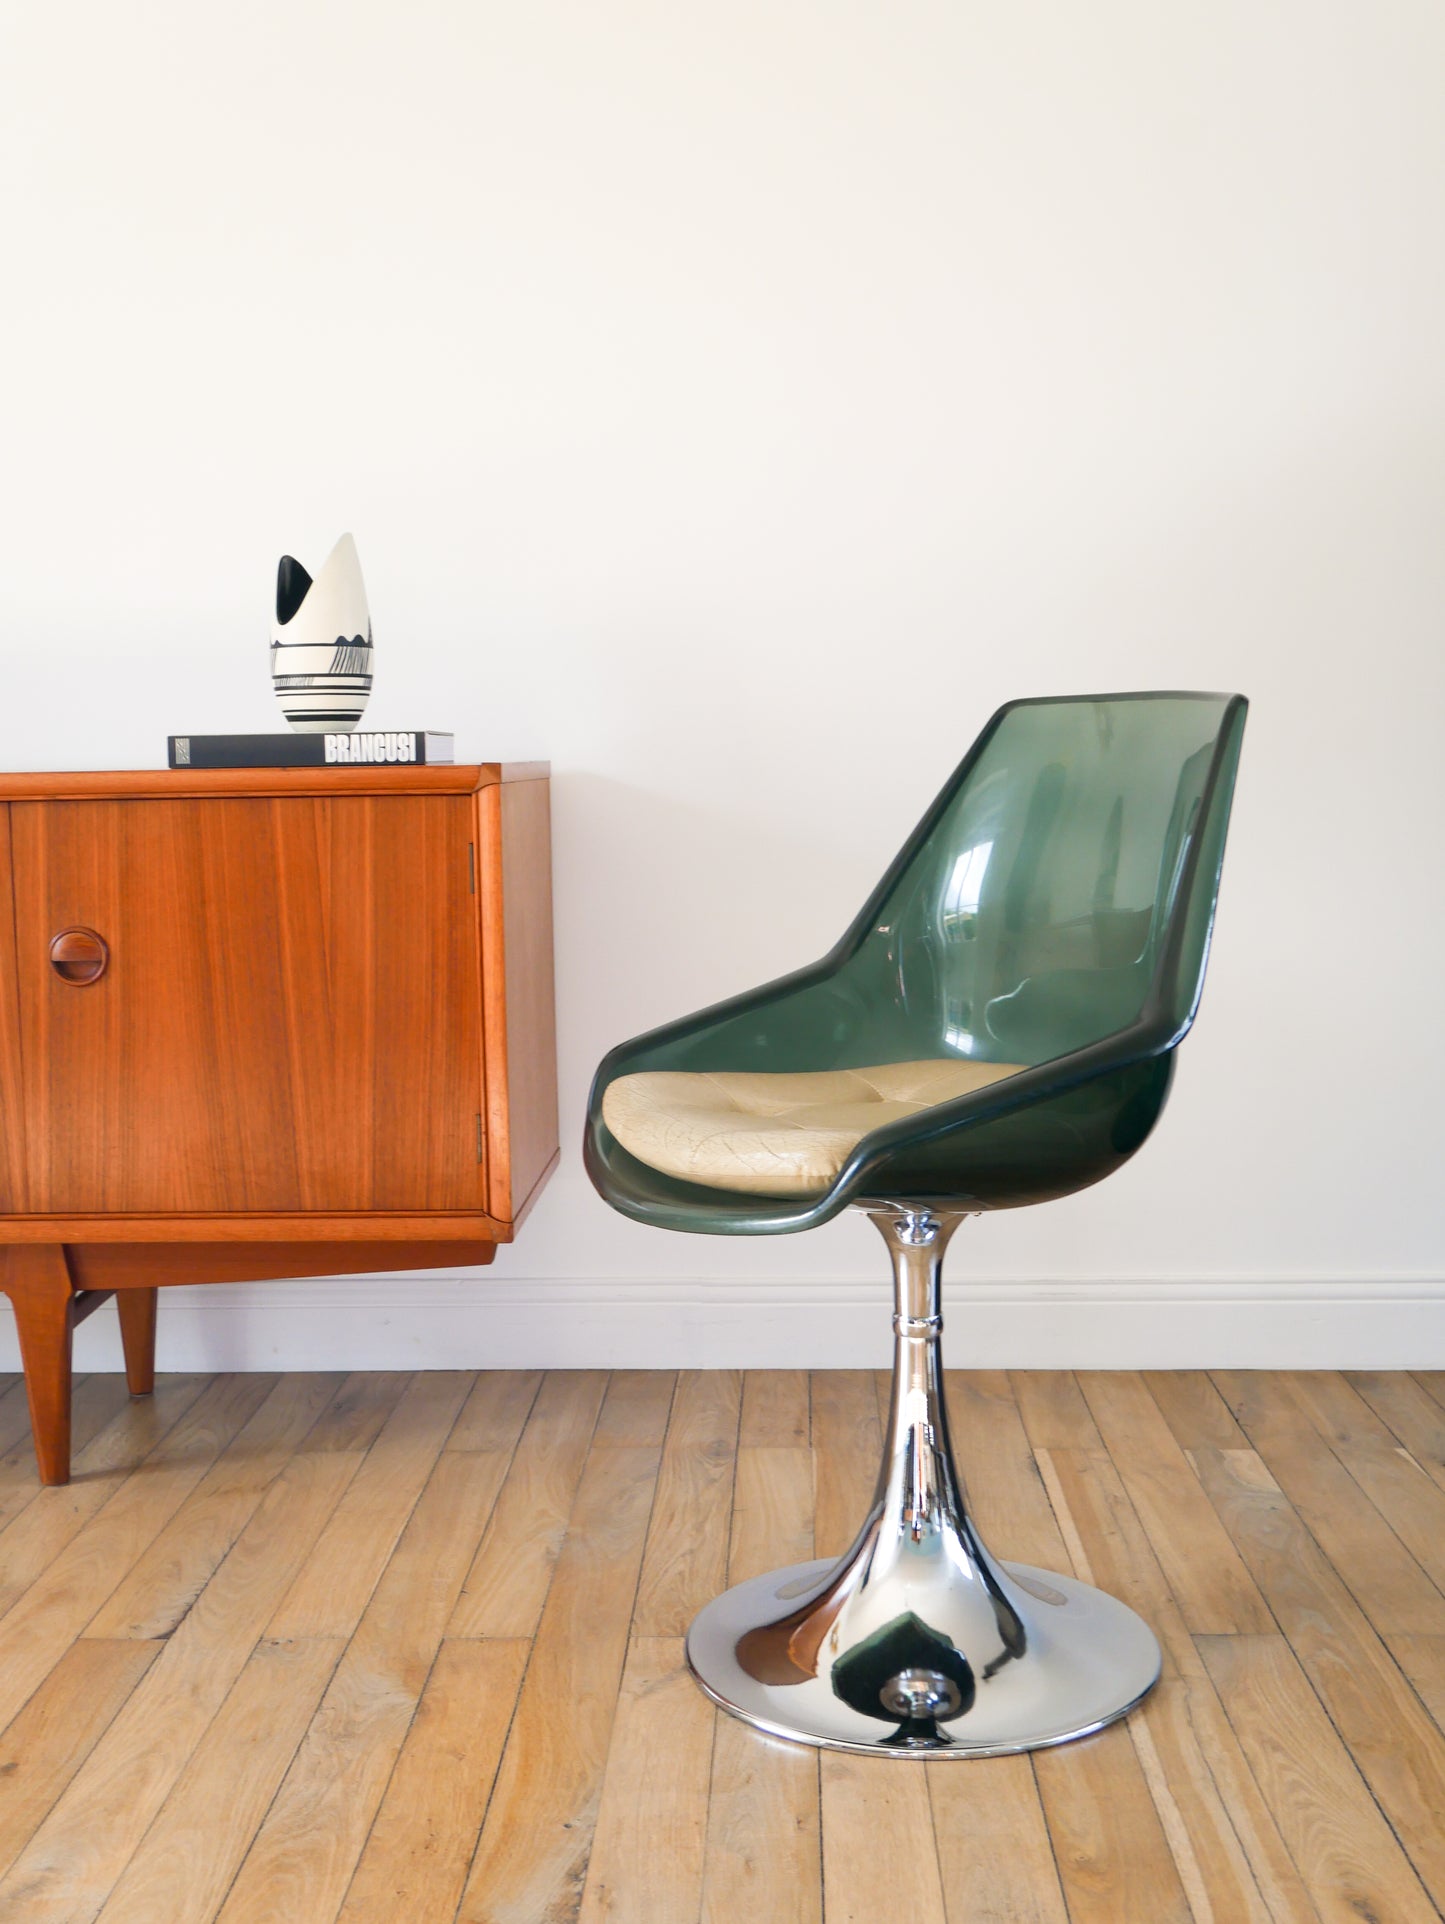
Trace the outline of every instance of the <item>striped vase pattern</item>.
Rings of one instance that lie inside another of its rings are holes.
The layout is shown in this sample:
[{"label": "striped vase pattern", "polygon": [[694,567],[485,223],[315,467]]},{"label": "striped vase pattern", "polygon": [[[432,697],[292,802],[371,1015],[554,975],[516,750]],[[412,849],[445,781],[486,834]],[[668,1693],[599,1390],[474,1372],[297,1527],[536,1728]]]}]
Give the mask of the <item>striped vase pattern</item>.
[{"label": "striped vase pattern", "polygon": [[275,617],[271,637],[271,666],[276,693],[290,726],[298,732],[349,731],[355,727],[365,707],[372,685],[372,633],[365,589],[354,541],[350,533],[341,536],[314,580],[294,557],[283,555],[278,568]]}]

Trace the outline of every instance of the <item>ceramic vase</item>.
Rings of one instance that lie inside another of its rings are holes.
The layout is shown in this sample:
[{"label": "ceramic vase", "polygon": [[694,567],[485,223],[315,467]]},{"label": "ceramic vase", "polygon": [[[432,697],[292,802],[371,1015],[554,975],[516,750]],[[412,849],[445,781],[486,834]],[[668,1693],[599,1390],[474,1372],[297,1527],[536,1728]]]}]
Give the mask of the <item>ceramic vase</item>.
[{"label": "ceramic vase", "polygon": [[353,538],[349,533],[340,537],[314,580],[294,557],[282,556],[278,569],[275,616],[271,637],[271,666],[276,695],[291,727],[300,733],[353,730],[365,707],[372,685],[372,633],[364,584]]}]

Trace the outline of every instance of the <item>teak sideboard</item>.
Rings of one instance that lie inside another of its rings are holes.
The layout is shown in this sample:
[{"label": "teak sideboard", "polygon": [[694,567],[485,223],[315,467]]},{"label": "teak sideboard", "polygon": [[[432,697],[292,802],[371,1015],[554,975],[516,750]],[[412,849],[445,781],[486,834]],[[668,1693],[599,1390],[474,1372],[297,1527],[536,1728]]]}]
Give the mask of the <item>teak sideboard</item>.
[{"label": "teak sideboard", "polygon": [[76,1323],[115,1294],[131,1393],[151,1390],[159,1286],[487,1263],[515,1231],[557,1159],[548,776],[545,764],[0,775],[0,1287],[14,1306],[41,1480],[69,1479],[71,1344]]}]

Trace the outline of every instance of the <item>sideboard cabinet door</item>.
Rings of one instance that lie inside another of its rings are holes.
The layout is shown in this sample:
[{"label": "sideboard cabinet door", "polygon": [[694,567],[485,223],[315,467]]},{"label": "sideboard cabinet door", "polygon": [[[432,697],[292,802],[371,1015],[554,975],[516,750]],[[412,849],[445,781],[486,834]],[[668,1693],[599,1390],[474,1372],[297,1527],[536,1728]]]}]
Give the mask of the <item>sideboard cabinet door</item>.
[{"label": "sideboard cabinet door", "polygon": [[15,802],[10,806],[27,1208],[38,1213],[451,1210],[484,1207],[479,941],[469,874],[470,806],[465,796]]}]

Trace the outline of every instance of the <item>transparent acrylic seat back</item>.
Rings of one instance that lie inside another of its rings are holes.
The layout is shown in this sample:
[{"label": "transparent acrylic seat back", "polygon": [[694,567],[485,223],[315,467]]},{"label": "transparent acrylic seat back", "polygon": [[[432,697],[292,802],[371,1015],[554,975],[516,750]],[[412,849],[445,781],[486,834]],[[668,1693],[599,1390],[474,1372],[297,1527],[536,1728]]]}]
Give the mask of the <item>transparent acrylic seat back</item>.
[{"label": "transparent acrylic seat back", "polygon": [[[1167,1092],[1169,1055],[1190,1024],[1201,991],[1246,704],[1240,696],[1160,693],[1016,702],[996,714],[835,950],[811,968],[615,1049],[599,1069],[589,1113],[587,1165],[604,1196],[627,1213],[675,1227],[740,1233],[805,1228],[861,1196],[934,1194],[996,1207],[1061,1194],[1108,1173],[1147,1136]],[[615,1076],[646,1070],[821,1070],[948,1058],[1018,1065],[1025,1072],[866,1138],[828,1195],[804,1205],[702,1191],[647,1170],[611,1139],[600,1116],[601,1093]]]}]

